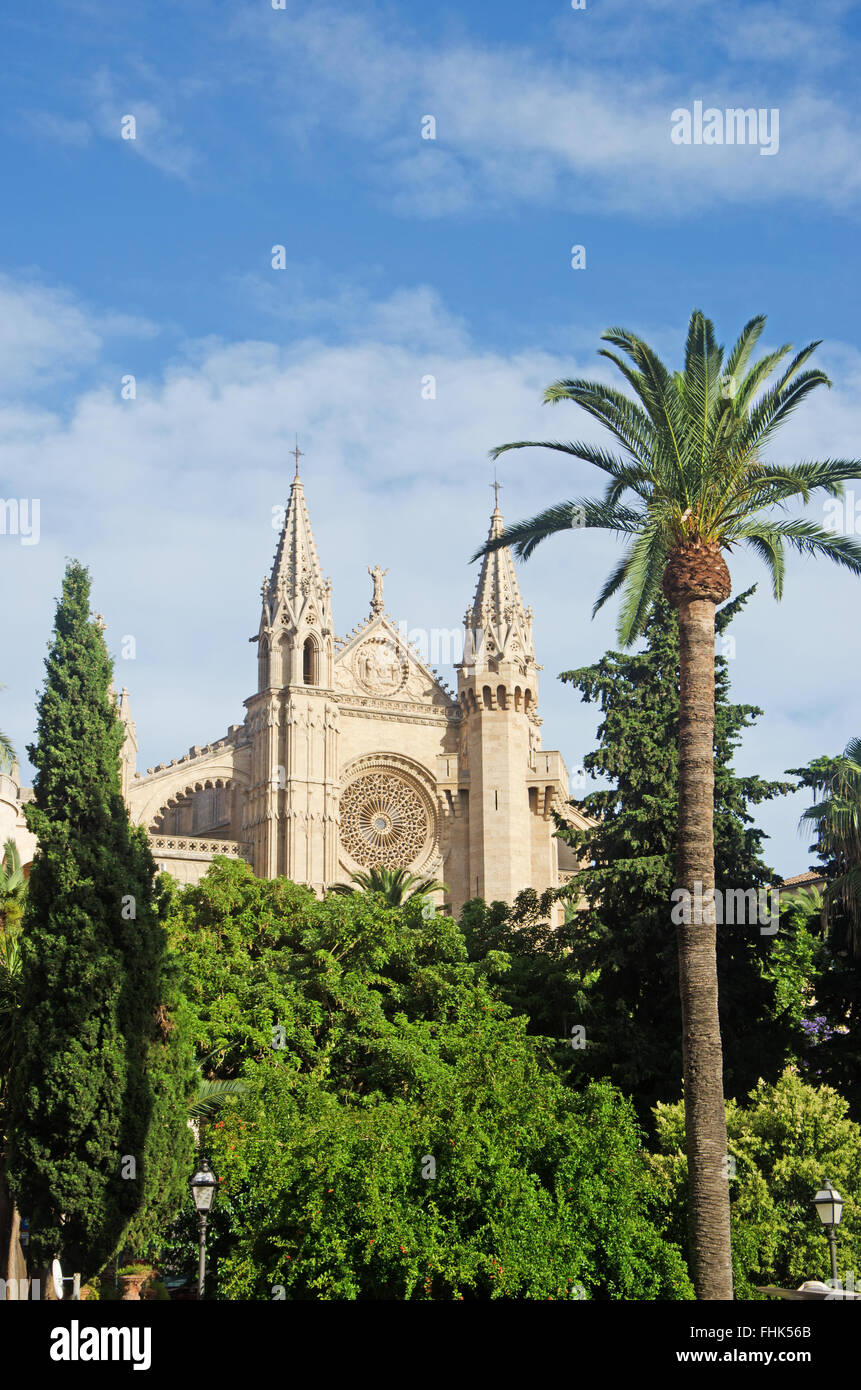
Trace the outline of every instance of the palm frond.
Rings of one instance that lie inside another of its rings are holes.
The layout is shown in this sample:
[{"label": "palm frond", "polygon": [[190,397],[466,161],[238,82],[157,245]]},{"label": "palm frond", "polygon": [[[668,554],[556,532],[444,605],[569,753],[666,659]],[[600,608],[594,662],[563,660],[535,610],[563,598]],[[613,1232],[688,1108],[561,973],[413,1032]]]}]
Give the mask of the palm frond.
[{"label": "palm frond", "polygon": [[526,559],[533,553],[538,544],[551,535],[559,532],[583,529],[602,529],[629,534],[637,534],[642,522],[642,513],[621,505],[609,505],[593,499],[580,499],[549,508],[530,519],[507,528],[498,536],[489,538],[472,557],[472,562],[494,550],[507,546],[511,547],[519,557]]},{"label": "palm frond", "polygon": [[726,362],[725,374],[727,378],[732,379],[745,371],[752,351],[759,339],[766,325],[766,316],[758,315],[748,321],[744,327]]},{"label": "palm frond", "polygon": [[238,1098],[246,1094],[249,1088],[248,1083],[242,1080],[209,1080],[201,1078],[193,1096],[187,1105],[187,1114],[189,1119],[203,1119],[210,1118],[230,1099]]},{"label": "palm frond", "polygon": [[632,559],[633,547],[627,550],[618,564],[611,573],[601,590],[593,606],[592,613],[593,618],[604,605],[618,590],[624,583],[627,578]]},{"label": "palm frond", "polygon": [[823,555],[857,575],[861,575],[861,544],[849,537],[828,532],[815,523],[804,518],[780,522],[771,522],[754,519],[748,522],[740,522],[732,531],[733,539],[752,541],[756,538],[768,537],[785,540],[800,553],[806,555]]},{"label": "palm frond", "polygon": [[830,382],[823,372],[817,370],[804,373],[790,385],[782,389],[774,388],[765,393],[752,408],[747,418],[744,434],[744,449],[748,456],[759,450],[781,424],[785,422],[807,396],[820,385],[830,386]]},{"label": "palm frond", "polygon": [[664,529],[656,525],[640,534],[631,549],[630,558],[618,623],[619,640],[623,646],[629,646],[642,634],[650,611],[659,591],[669,548],[669,544]]},{"label": "palm frond", "polygon": [[14,765],[16,758],[15,750],[10,737],[0,729],[0,772],[9,772]]},{"label": "palm frond", "polygon": [[777,600],[782,598],[785,569],[785,559],[783,541],[781,537],[775,535],[767,528],[754,530],[752,526],[745,538],[750,548],[759,555],[766,565],[771,576],[773,597]]}]

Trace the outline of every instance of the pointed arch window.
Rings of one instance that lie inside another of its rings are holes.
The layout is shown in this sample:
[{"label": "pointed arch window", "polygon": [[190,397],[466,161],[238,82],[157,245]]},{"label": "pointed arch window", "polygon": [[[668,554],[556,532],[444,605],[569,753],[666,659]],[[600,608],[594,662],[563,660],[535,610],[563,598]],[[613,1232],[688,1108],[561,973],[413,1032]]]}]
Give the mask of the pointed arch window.
[{"label": "pointed arch window", "polygon": [[314,638],[310,636],[305,639],[303,647],[303,682],[307,685],[315,685],[319,684],[318,665],[318,648]]}]

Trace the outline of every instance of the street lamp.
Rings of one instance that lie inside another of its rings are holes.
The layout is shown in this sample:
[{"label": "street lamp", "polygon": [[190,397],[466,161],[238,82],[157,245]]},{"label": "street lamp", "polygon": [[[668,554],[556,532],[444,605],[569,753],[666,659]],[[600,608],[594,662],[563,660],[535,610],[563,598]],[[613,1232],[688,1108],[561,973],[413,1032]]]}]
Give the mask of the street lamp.
[{"label": "street lamp", "polygon": [[830,1247],[831,1273],[835,1288],[839,1285],[838,1273],[835,1228],[839,1223],[842,1215],[843,1199],[830,1182],[825,1182],[822,1188],[818,1191],[813,1199],[820,1219],[826,1228]]},{"label": "street lamp", "polygon": [[189,1180],[189,1187],[199,1219],[199,1250],[198,1299],[203,1298],[205,1279],[206,1233],[206,1221],[213,1202],[217,1181],[208,1161],[205,1157],[200,1166]]}]

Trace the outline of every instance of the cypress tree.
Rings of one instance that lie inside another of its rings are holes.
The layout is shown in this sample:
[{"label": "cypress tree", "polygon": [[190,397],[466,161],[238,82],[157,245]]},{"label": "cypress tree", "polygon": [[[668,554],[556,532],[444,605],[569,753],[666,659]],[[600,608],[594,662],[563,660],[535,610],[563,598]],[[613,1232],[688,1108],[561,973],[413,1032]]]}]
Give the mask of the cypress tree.
[{"label": "cypress tree", "polygon": [[74,560],[67,566],[46,665],[46,683],[39,703],[36,742],[28,751],[36,771],[33,802],[26,807],[27,824],[38,838],[22,932],[21,1022],[12,1074],[10,1184],[23,1215],[31,1217],[31,1253],[41,1265],[57,1254],[69,1269],[90,1277],[111,1257],[132,1217],[144,1208],[149,1189],[158,1179],[149,1160],[154,1099],[147,1063],[157,1037],[166,940],[152,897],[155,867],[143,828],[131,827],[121,793],[120,764],[123,730],[112,698],[112,665],[101,631],[89,614],[89,572]]}]

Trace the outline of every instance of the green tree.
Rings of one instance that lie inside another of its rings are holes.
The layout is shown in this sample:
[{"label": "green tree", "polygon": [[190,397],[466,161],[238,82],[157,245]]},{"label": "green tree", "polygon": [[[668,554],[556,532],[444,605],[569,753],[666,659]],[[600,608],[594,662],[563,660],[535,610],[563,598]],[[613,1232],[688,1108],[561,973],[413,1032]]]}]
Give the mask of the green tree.
[{"label": "green tree", "polygon": [[[831,1278],[828,1247],[812,1198],[825,1179],[832,1181],[846,1202],[838,1234],[839,1276],[845,1287],[847,1271],[856,1285],[861,1262],[861,1128],[848,1117],[846,1101],[829,1086],[812,1087],[789,1068],[774,1084],[758,1083],[744,1103],[727,1103],[728,1167],[732,1206],[734,1268],[738,1299],[757,1299],[756,1286],[774,1285],[796,1289],[804,1280]],[[676,1214],[671,1230],[677,1239],[684,1230],[685,1174],[683,1107],[679,1104],[657,1107],[656,1115],[661,1155],[653,1161],[654,1170],[662,1175],[668,1208]]]},{"label": "green tree", "polygon": [[194,1163],[194,1133],[189,1121],[202,1113],[194,1108],[199,1098],[199,1079],[194,1057],[192,1011],[179,986],[180,971],[176,962],[168,959],[160,980],[160,1001],[146,1045],[144,1067],[152,1108],[142,1152],[140,1200],[121,1241],[128,1262],[158,1260],[187,1194],[187,1181]]},{"label": "green tree", "polygon": [[726,359],[711,322],[695,309],[689,323],[683,371],[671,371],[643,340],[620,328],[602,335],[632,363],[605,348],[600,352],[617,366],[636,399],[599,382],[566,379],[547,388],[545,402],[573,401],[607,428],[621,447],[621,456],[587,443],[521,441],[494,449],[494,457],[511,448],[548,447],[595,466],[609,477],[604,497],[560,504],[506,530],[477,553],[509,544],[525,559],[549,535],[594,527],[630,537],[627,551],[602,588],[596,609],[622,589],[619,639],[627,646],[642,633],[649,612],[660,591],[678,612],[680,639],[679,768],[676,885],[693,899],[701,892],[707,907],[677,932],[690,1190],[691,1247],[700,1299],[732,1298],[728,1192],[722,1164],[726,1149],[714,912],[707,910],[714,887],[714,622],[716,605],[729,597],[732,585],[723,552],[745,543],[768,564],[776,599],[782,595],[786,542],[803,554],[823,555],[861,574],[861,546],[806,519],[774,520],[768,512],[819,491],[840,497],[844,481],[861,473],[858,461],[824,461],[782,466],[765,464],[761,456],[776,430],[815,387],[829,382],[820,370],[803,370],[818,344],[807,345],[782,367],[789,345],[750,362],[766,322],[762,315],[749,321]]},{"label": "green tree", "polygon": [[258,1085],[215,1126],[211,1158],[220,1180],[212,1224],[212,1254],[217,1298],[272,1299],[281,1285],[287,1299],[431,1300],[486,1299],[649,1299],[691,1297],[692,1291],[680,1250],[662,1235],[666,1219],[629,1105],[608,1086],[592,1086],[582,1095],[564,1089],[526,1044],[520,1028],[466,1011],[436,1038],[419,1024],[403,1024],[388,1042],[398,1052],[404,1095],[350,1104],[321,1082],[278,1062],[256,1064]]},{"label": "green tree", "polygon": [[79,563],[67,566],[46,665],[46,682],[38,707],[37,741],[28,751],[35,768],[34,799],[25,809],[28,826],[38,839],[23,924],[19,1020],[11,1079],[10,1187],[22,1212],[31,1218],[31,1251],[42,1264],[56,1254],[85,1277],[95,1273],[114,1251],[132,1217],[144,1207],[166,1174],[153,1170],[151,1126],[159,1105],[147,1069],[159,1028],[165,936],[153,903],[154,864],[142,828],[131,828],[121,794],[119,766],[123,732],[110,692],[112,667],[100,629],[89,614],[90,575]]},{"label": "green tree", "polygon": [[0,923],[0,1150],[5,1150],[6,1132],[6,1110],[8,1095],[8,1083],[14,1052],[14,1044],[19,1020],[21,965],[20,929],[15,923]]},{"label": "green tree", "polygon": [[[184,992],[194,1012],[193,1035],[197,1054],[208,1059],[210,1079],[240,1078],[246,1063],[264,1061],[275,1051],[296,1057],[304,1069],[328,1075],[333,1085],[367,1088],[365,1030],[373,1036],[396,1011],[414,1018],[435,1016],[449,992],[461,990],[486,971],[469,965],[464,941],[455,921],[441,914],[424,915],[422,898],[410,898],[401,908],[388,905],[377,894],[330,894],[321,903],[310,890],[286,879],[258,880],[245,862],[218,857],[200,883],[175,893],[167,922],[172,954],[182,962]],[[377,980],[384,963],[387,972]]]},{"label": "green tree", "polygon": [[828,884],[825,899],[826,914],[838,906],[843,910],[848,931],[848,944],[855,958],[861,962],[861,738],[852,738],[840,758],[833,762],[823,780],[814,782],[814,789],[821,794],[821,799],[805,811],[802,821],[815,827],[817,844],[833,865],[833,872]]},{"label": "green tree", "polygon": [[556,890],[549,890],[539,896],[533,888],[519,892],[511,905],[498,900],[488,904],[481,898],[469,900],[462,909],[459,919],[471,960],[485,963],[502,999],[515,1014],[527,1017],[529,1033],[560,1041],[567,1038],[568,1047],[557,1051],[557,1060],[568,1070],[570,1051],[570,1028],[583,1020],[585,981],[575,954],[582,932],[582,913],[558,927],[551,924],[551,910],[558,899]]},{"label": "green tree", "polygon": [[[584,759],[586,771],[610,784],[587,795],[576,805],[594,824],[582,833],[560,823],[560,834],[585,855],[587,866],[572,882],[571,894],[584,900],[564,963],[573,985],[566,1016],[586,1029],[586,1047],[569,1055],[590,1076],[606,1075],[634,1100],[642,1122],[648,1123],[653,1105],[680,1097],[682,1080],[681,1023],[676,956],[668,904],[674,880],[677,832],[679,635],[676,614],[666,601],[658,599],[646,624],[644,651],[609,653],[593,666],[563,673],[561,679],[602,710],[597,748]],[[724,1041],[724,1083],[728,1096],[743,1097],[761,1076],[773,1082],[804,1047],[803,1008],[812,970],[812,937],[791,917],[778,924],[721,920],[715,929],[721,1030]],[[714,760],[715,883],[724,904],[729,890],[764,891],[775,876],[761,858],[763,834],[755,826],[749,809],[792,789],[792,783],[737,775],[732,762],[742,737],[763,711],[731,702],[728,658],[716,657]],[[718,610],[715,630],[722,636],[749,597],[751,589]]]},{"label": "green tree", "polygon": [[[663,1239],[667,1217],[651,1179],[630,1104],[606,1085],[579,1095],[559,1082],[541,1040],[527,1036],[524,1020],[513,1020],[488,981],[486,964],[470,964],[457,923],[442,915],[425,918],[420,898],[395,908],[368,894],[332,895],[324,901],[287,880],[257,881],[244,863],[221,859],[201,883],[176,896],[170,927],[172,946],[184,956],[187,994],[197,1011],[198,1047],[224,1052],[224,1071],[240,1069],[248,1091],[225,1105],[206,1137],[220,1187],[210,1225],[215,1297],[272,1299],[279,1284],[289,1299],[439,1299],[519,1297],[668,1298],[692,1295],[680,1250]],[[174,1259],[185,1262],[194,1252],[193,1217],[187,1211],[177,1230]]]},{"label": "green tree", "polygon": [[802,818],[801,827],[811,825],[816,836],[809,849],[816,859],[815,867],[826,879],[825,902],[809,905],[806,916],[812,930],[818,929],[822,942],[812,989],[816,1002],[806,1023],[811,1044],[805,1066],[808,1075],[837,1089],[848,1102],[853,1119],[861,1122],[861,958],[858,953],[857,899],[855,886],[858,864],[852,844],[851,818],[857,814],[853,797],[857,792],[852,764],[857,762],[857,748],[848,766],[845,752],[842,757],[820,756],[804,767],[790,770],[813,795],[814,805]]}]

